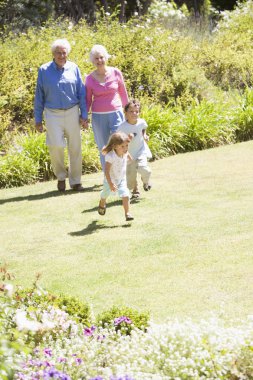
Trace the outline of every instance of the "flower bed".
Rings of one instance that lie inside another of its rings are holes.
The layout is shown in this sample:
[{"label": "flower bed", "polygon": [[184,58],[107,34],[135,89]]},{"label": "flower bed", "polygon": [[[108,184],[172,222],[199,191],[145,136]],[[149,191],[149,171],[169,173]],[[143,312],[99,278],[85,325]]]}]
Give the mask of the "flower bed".
[{"label": "flower bed", "polygon": [[[128,315],[118,315],[108,323],[93,320],[88,324],[80,323],[80,317],[77,319],[56,305],[53,298],[46,292],[35,288],[25,296],[22,292],[11,294],[12,286],[3,284],[1,288],[0,317],[1,336],[0,341],[0,379],[32,380],[38,379],[87,380],[128,380],[203,379],[253,379],[253,318],[249,317],[246,321],[237,322],[236,326],[225,324],[219,319],[202,320],[197,323],[190,320],[182,322],[175,320],[160,325],[150,322],[145,326],[135,327],[130,316],[131,308]],[[136,312],[131,314],[136,318]]]}]

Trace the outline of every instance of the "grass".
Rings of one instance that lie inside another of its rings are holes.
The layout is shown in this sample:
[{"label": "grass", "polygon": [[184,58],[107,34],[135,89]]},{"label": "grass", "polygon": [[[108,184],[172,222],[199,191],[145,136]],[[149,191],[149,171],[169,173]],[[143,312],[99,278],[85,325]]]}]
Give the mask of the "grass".
[{"label": "grass", "polygon": [[0,215],[1,229],[0,262],[4,262],[16,277],[15,282],[29,287],[38,273],[42,274],[40,284],[49,290],[74,295],[91,303],[96,314],[114,305],[126,305],[142,311],[150,309],[152,318],[159,323],[169,318],[204,318],[213,313],[230,319],[244,317],[251,313],[253,293],[252,278],[253,262],[252,258],[253,236],[252,222],[253,218],[253,179],[252,175],[253,141],[209,150],[177,155],[151,163],[153,188],[150,192],[143,192],[140,201],[131,205],[131,213],[136,217],[132,223],[125,223],[123,209],[118,199],[111,198],[104,218],[96,214],[102,180],[102,173],[87,175],[82,178],[87,192],[79,193],[68,191],[64,194],[58,194],[54,181],[0,191]]}]

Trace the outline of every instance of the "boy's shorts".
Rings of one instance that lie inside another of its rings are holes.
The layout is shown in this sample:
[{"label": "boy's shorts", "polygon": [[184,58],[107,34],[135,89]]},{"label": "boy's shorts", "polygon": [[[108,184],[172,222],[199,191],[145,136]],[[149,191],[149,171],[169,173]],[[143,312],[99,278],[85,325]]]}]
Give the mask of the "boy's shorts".
[{"label": "boy's shorts", "polygon": [[106,179],[104,179],[103,185],[103,189],[101,193],[101,198],[106,198],[111,195],[115,196],[115,195],[119,194],[117,195],[121,198],[130,196],[129,190],[127,187],[126,179],[122,180],[117,184],[117,188],[119,188],[114,192],[113,193],[110,189],[110,187]]}]

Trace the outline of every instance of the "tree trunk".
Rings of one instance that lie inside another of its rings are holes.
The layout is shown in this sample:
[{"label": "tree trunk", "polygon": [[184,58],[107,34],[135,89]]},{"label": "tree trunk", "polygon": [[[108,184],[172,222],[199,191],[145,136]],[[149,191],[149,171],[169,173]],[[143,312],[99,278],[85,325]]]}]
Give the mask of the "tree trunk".
[{"label": "tree trunk", "polygon": [[119,19],[120,23],[124,23],[126,21],[125,12],[126,4],[125,0],[121,0],[120,3],[120,12]]}]

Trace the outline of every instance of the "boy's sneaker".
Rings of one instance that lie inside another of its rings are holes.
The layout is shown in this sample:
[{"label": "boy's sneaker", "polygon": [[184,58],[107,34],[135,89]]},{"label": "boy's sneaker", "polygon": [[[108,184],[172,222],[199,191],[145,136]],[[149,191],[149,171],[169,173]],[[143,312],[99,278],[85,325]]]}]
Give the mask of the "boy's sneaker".
[{"label": "boy's sneaker", "polygon": [[127,213],[129,214],[126,214],[126,221],[130,221],[134,220],[134,218],[131,214]]},{"label": "boy's sneaker", "polygon": [[147,191],[151,190],[152,186],[149,184],[143,184],[143,187],[145,191]]}]

